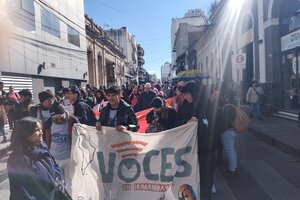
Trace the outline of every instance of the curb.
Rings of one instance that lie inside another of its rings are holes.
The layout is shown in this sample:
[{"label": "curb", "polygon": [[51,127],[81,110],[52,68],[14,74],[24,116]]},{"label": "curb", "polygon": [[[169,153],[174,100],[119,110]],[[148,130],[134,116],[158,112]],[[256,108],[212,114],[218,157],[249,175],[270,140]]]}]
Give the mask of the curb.
[{"label": "curb", "polygon": [[248,130],[249,132],[259,138],[264,142],[268,144],[277,148],[283,152],[294,156],[300,159],[300,150],[294,148],[285,143],[281,142],[281,141],[271,137],[263,132],[251,127],[249,127]]}]

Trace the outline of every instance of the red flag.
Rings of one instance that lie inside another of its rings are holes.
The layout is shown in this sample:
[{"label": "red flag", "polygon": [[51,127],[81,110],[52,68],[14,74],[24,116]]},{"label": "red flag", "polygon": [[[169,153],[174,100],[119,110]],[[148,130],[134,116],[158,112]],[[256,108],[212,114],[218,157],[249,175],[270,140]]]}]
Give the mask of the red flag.
[{"label": "red flag", "polygon": [[[153,109],[151,108],[144,110],[136,113],[137,119],[140,126],[139,130],[138,131],[138,132],[143,133],[145,133],[148,126],[146,119],[146,115]],[[172,106],[172,98],[168,98],[170,99],[166,99],[165,102],[171,106]]]},{"label": "red flag", "polygon": [[136,113],[137,119],[140,127],[138,131],[138,132],[142,133],[146,133],[145,132],[148,126],[146,119],[146,115],[153,109],[151,108],[144,110]]}]

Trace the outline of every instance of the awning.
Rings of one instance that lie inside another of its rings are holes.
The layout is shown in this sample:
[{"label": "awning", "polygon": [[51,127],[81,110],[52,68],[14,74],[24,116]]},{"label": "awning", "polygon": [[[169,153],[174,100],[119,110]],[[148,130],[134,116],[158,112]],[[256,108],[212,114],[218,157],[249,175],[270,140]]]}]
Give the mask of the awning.
[{"label": "awning", "polygon": [[210,77],[207,73],[201,70],[187,70],[189,71],[184,71],[180,72],[177,76],[172,79],[172,81],[183,81],[196,80],[209,79]]}]

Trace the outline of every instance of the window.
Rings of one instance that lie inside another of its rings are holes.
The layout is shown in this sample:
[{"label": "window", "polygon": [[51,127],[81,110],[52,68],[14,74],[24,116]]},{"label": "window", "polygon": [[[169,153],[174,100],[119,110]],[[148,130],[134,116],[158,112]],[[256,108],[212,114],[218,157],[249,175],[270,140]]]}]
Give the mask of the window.
[{"label": "window", "polygon": [[58,17],[55,16],[55,15],[48,11],[42,8],[41,11],[42,31],[43,30],[57,37],[60,37],[60,25]]},{"label": "window", "polygon": [[69,26],[68,27],[68,42],[77,46],[80,47],[80,41],[79,32],[77,31],[73,28]]},{"label": "window", "polygon": [[33,0],[22,0],[18,1],[6,1],[6,5],[8,9],[9,13],[9,14],[14,25],[18,27],[31,32],[35,32],[35,13]]},{"label": "window", "polygon": [[250,15],[247,15],[244,19],[244,23],[242,25],[242,33],[244,33],[251,29],[252,27],[253,29],[253,23],[252,19]]},{"label": "window", "polygon": [[35,14],[34,7],[34,5],[33,0],[22,0],[21,3],[21,8],[26,11],[33,15]]}]

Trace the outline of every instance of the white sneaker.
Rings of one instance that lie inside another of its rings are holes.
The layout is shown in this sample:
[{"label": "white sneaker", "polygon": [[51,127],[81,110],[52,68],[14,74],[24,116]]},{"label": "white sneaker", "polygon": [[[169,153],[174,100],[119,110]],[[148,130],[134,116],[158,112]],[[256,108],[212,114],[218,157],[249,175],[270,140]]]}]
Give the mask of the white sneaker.
[{"label": "white sneaker", "polygon": [[216,194],[216,188],[214,184],[213,185],[211,192],[211,193]]}]

